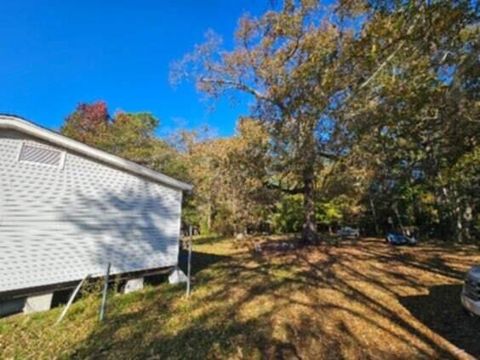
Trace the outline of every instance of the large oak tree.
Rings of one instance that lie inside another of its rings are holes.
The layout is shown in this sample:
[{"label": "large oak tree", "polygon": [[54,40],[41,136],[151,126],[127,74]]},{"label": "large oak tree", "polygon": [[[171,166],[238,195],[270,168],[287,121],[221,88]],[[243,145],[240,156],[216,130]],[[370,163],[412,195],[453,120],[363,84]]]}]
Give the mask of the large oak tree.
[{"label": "large oak tree", "polygon": [[173,66],[174,81],[185,77],[194,79],[199,90],[215,97],[225,94],[242,92],[253,97],[252,115],[268,127],[274,151],[278,176],[272,176],[273,181],[266,183],[266,187],[276,187],[287,193],[303,193],[303,216],[302,239],[304,243],[312,243],[317,239],[315,217],[316,177],[324,164],[347,153],[351,138],[349,126],[344,126],[343,110],[358,93],[366,91],[377,76],[398,52],[402,50],[405,40],[414,33],[417,22],[412,11],[399,17],[398,21],[391,20],[387,25],[396,27],[396,33],[386,42],[380,43],[359,67],[356,63],[359,57],[365,55],[363,49],[357,46],[362,36],[361,30],[376,11],[369,3],[361,1],[343,1],[332,7],[321,6],[318,1],[312,0],[297,1],[285,0],[280,8],[269,11],[259,18],[245,16],[239,21],[234,48],[229,51],[221,50],[221,38],[210,32],[206,42],[196,48]]},{"label": "large oak tree", "polygon": [[[323,156],[330,156],[330,141],[333,128],[332,119],[326,116],[326,110],[339,90],[338,81],[338,59],[342,51],[341,43],[346,41],[347,33],[343,33],[322,14],[323,9],[314,1],[285,1],[281,9],[269,11],[259,18],[245,16],[240,20],[236,34],[236,45],[232,51],[222,51],[220,47],[221,41],[214,33],[209,33],[207,41],[174,65],[173,75],[192,76],[200,90],[212,96],[239,91],[252,96],[254,100],[252,115],[268,126],[281,176],[276,181],[264,184],[268,187],[277,187],[289,193],[302,193],[304,198],[304,219],[302,240],[312,243],[316,238],[315,207],[315,172]],[[289,177],[289,185],[284,188],[280,179]]]}]

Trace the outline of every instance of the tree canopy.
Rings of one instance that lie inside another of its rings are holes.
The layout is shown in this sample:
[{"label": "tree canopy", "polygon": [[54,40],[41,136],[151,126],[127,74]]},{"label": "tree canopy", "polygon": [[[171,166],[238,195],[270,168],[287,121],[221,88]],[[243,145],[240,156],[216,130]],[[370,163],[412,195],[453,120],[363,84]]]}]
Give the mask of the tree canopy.
[{"label": "tree canopy", "polygon": [[357,225],[366,233],[379,234],[388,229],[415,228],[421,235],[466,241],[480,235],[479,154],[480,115],[480,7],[477,1],[381,1],[343,0],[327,5],[315,0],[284,0],[257,18],[246,14],[239,20],[233,48],[225,49],[218,35],[208,31],[205,41],[172,65],[171,81],[193,80],[199,91],[214,98],[244,94],[252,98],[250,114],[238,120],[236,135],[226,138],[205,138],[197,131],[182,131],[167,139],[159,139],[155,132],[160,123],[151,114],[118,112],[111,117],[104,103],[82,104],[67,118],[62,131],[66,135],[193,183],[195,189],[186,199],[184,221],[197,226],[203,232],[233,233],[253,231],[302,232],[302,243],[316,242],[319,230],[331,231],[341,225]]}]

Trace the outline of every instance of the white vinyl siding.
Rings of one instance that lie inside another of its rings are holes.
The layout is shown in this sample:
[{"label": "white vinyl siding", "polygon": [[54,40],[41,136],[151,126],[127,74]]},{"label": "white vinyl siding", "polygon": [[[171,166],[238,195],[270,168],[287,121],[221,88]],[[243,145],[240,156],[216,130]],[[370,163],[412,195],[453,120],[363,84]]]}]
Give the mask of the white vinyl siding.
[{"label": "white vinyl siding", "polygon": [[[19,161],[19,152],[26,139],[31,146],[35,141],[15,132],[0,129],[0,292],[78,280],[87,274],[100,275],[104,273],[107,263],[112,262],[112,274],[171,266],[177,264],[181,205],[181,191],[174,189],[70,152],[65,152],[62,166],[47,166],[27,161]],[[41,148],[46,144],[38,143]]]}]

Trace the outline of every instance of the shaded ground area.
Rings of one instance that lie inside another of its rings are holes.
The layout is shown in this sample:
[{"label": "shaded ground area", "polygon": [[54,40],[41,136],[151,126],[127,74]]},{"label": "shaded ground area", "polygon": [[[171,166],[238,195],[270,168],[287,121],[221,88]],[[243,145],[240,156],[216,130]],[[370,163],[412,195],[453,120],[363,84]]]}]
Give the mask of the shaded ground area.
[{"label": "shaded ground area", "polygon": [[432,330],[447,339],[458,347],[467,351],[477,357],[480,357],[480,319],[472,316],[466,316],[463,312],[459,299],[459,294],[462,288],[462,285],[441,285],[430,288],[428,294],[424,295],[417,295],[400,298],[401,304],[406,308],[418,319]]},{"label": "shaded ground area", "polygon": [[378,239],[363,239],[354,242],[344,241],[331,245],[321,245],[298,249],[287,246],[271,246],[274,241],[289,242],[284,239],[257,239],[265,251],[255,252],[249,247],[224,239],[204,239],[194,242],[194,291],[189,301],[183,298],[184,286],[173,287],[166,284],[148,288],[141,292],[122,296],[110,295],[107,321],[101,325],[97,324],[98,296],[92,295],[75,304],[64,322],[56,328],[53,324],[61,309],[28,317],[21,316],[0,320],[0,358],[27,357],[194,359],[214,358],[325,359],[359,359],[467,358],[466,354],[458,351],[457,346],[473,355],[480,356],[478,337],[480,332],[479,321],[464,314],[459,305],[460,285],[467,269],[480,261],[478,249],[468,246],[443,246],[436,244],[422,244],[416,247],[390,247]]}]

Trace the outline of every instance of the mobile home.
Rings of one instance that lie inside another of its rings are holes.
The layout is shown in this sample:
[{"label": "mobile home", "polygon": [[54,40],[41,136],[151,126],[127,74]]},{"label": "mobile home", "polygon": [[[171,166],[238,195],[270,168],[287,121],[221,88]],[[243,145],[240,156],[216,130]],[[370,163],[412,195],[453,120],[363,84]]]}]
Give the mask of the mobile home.
[{"label": "mobile home", "polygon": [[137,164],[91,147],[17,117],[0,115],[0,314],[2,301],[21,298],[32,300],[33,306],[49,307],[53,289],[66,287],[83,279],[86,275],[101,276],[105,271],[107,264],[111,262],[111,274],[141,274],[146,271],[174,268],[178,260],[182,192],[190,190],[191,186]]}]

